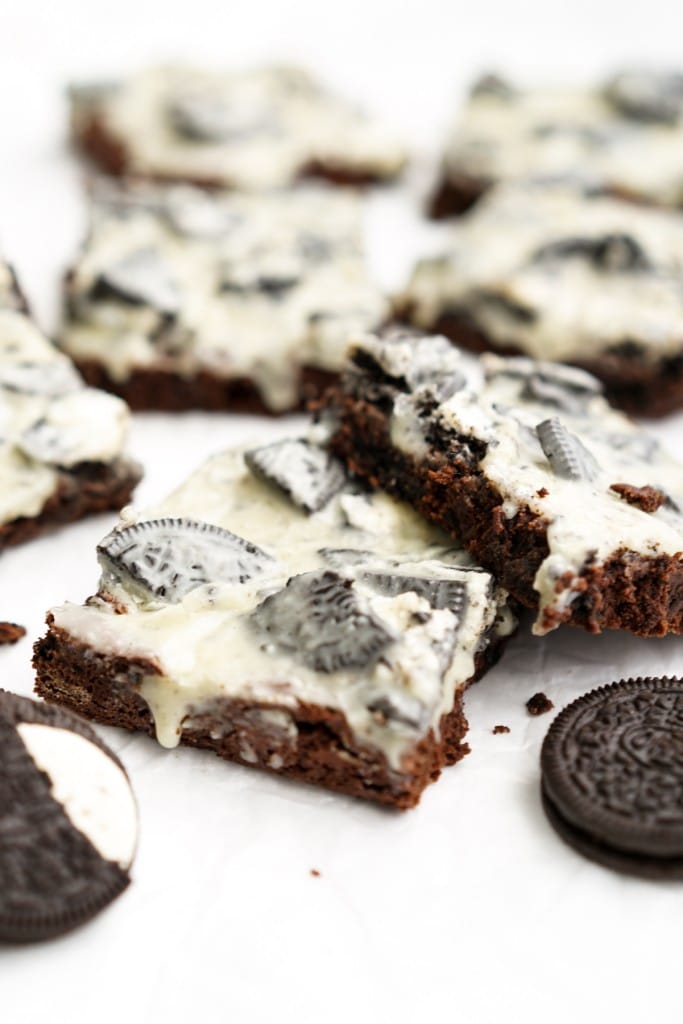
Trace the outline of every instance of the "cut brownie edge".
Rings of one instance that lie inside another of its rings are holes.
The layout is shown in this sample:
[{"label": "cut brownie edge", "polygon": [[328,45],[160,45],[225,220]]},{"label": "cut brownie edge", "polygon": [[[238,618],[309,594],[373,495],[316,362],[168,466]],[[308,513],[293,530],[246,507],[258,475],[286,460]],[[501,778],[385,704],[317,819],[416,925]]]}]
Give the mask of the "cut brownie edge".
[{"label": "cut brownie edge", "polygon": [[135,488],[141,479],[142,471],[137,463],[126,459],[119,459],[110,464],[85,463],[71,471],[63,471],[59,473],[56,489],[46,502],[38,515],[19,517],[0,526],[0,552],[8,547],[20,544],[55,528],[95,514],[111,510],[118,511],[129,502]]},{"label": "cut brownie edge", "polygon": [[[402,810],[415,806],[427,785],[438,778],[443,767],[454,764],[470,751],[464,739],[467,729],[460,690],[451,711],[441,717],[438,737],[432,731],[420,741],[405,759],[403,771],[392,771],[381,751],[357,744],[342,714],[335,709],[300,703],[291,712],[296,729],[296,741],[276,730],[260,727],[254,713],[282,708],[235,698],[217,698],[211,710],[198,711],[181,732],[181,744],[212,750],[225,760],[263,769],[296,781],[320,785],[348,796],[357,797]],[[48,617],[48,633],[35,643],[33,664],[37,674],[35,692],[47,700],[69,708],[98,723],[156,735],[151,711],[136,689],[146,675],[159,675],[158,667],[151,661],[98,652],[53,624]],[[504,640],[495,638],[475,659],[475,674],[469,682],[479,678],[499,659]]]},{"label": "cut brownie edge", "polygon": [[[389,414],[374,404],[340,390],[329,393],[327,401],[341,422],[330,445],[352,470],[371,483],[408,502],[428,520],[440,526],[459,541],[524,606],[537,610],[540,598],[532,586],[539,567],[549,552],[546,520],[528,509],[521,509],[511,520],[503,512],[503,499],[479,469],[476,458],[450,455],[446,438],[441,449],[419,461],[395,448],[391,442]],[[571,582],[578,594],[562,612],[548,610],[539,625],[544,632],[564,623],[580,626],[594,634],[606,629],[626,629],[640,636],[654,637],[683,632],[683,564],[675,554],[646,558],[633,551],[620,549],[601,565],[589,567]]]},{"label": "cut brownie edge", "polygon": [[202,371],[190,377],[168,370],[148,368],[135,369],[127,379],[119,380],[112,377],[104,365],[93,360],[75,360],[75,365],[89,385],[115,394],[125,400],[133,411],[161,411],[176,412],[197,409],[212,411],[276,416],[304,410],[310,401],[320,398],[329,386],[337,381],[338,373],[311,366],[302,367],[299,380],[297,405],[281,410],[274,410],[268,407],[255,382],[247,378],[225,378]]},{"label": "cut brownie edge", "polygon": [[[635,354],[622,354],[618,352],[604,352],[589,360],[571,359],[561,360],[591,373],[602,382],[607,400],[614,406],[632,415],[651,418],[661,418],[683,408],[683,337],[681,343],[681,354],[649,363]],[[466,311],[454,310],[443,313],[430,325],[423,329],[430,334],[442,334],[458,346],[478,354],[488,350],[504,356],[528,356],[527,352],[514,345],[495,343]],[[396,319],[399,324],[414,325],[410,305],[396,309]]]}]

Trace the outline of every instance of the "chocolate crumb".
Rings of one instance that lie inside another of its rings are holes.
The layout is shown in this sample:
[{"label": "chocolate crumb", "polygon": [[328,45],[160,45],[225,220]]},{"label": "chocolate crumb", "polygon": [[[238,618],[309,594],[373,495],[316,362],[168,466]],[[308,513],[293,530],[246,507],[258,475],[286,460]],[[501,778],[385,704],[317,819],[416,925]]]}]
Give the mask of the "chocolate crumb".
[{"label": "chocolate crumb", "polygon": [[553,709],[554,705],[552,701],[542,692],[538,692],[531,697],[526,703],[526,708],[530,715],[537,716],[546,713]]},{"label": "chocolate crumb", "polygon": [[314,868],[310,869],[310,875],[317,878],[321,877],[321,875],[320,871]]},{"label": "chocolate crumb", "polygon": [[9,645],[15,643],[26,635],[26,630],[23,626],[10,622],[2,621],[0,624],[0,645]]},{"label": "chocolate crumb", "polygon": [[650,486],[637,487],[626,483],[616,483],[611,485],[610,489],[618,494],[625,500],[645,512],[651,513],[655,512],[665,503],[667,496],[662,492]]},{"label": "chocolate crumb", "polygon": [[492,731],[493,735],[509,733],[511,728],[505,725],[500,724],[495,726]]},{"label": "chocolate crumb", "polygon": [[536,493],[538,497],[542,498],[546,497],[549,493],[548,489],[544,487],[539,488]]}]

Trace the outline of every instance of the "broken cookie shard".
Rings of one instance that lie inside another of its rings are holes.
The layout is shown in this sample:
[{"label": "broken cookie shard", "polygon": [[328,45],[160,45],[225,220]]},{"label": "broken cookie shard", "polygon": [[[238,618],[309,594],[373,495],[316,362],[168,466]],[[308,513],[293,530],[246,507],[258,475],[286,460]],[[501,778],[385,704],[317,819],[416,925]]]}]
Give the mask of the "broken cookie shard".
[{"label": "broken cookie shard", "polygon": [[302,439],[278,442],[245,452],[245,460],[250,469],[283,491],[296,506],[309,513],[319,511],[346,484],[346,475],[342,464],[326,450]]},{"label": "broken cookie shard", "polygon": [[[282,496],[248,449],[217,454],[168,499],[142,516],[127,510],[125,522],[99,546],[103,572],[98,593],[82,607],[70,604],[51,610],[49,632],[36,648],[37,690],[49,700],[75,705],[96,720],[154,732],[164,747],[182,743],[211,748],[224,758],[397,807],[412,807],[443,766],[465,754],[462,697],[465,687],[495,661],[515,622],[505,594],[489,576],[439,531],[426,526],[410,508],[379,493],[364,491],[337,466],[334,492],[316,512]],[[306,438],[305,457],[323,466],[331,456]],[[281,452],[301,453],[301,439],[277,448],[277,471],[288,469]],[[81,682],[85,673],[96,682],[84,690]]]}]

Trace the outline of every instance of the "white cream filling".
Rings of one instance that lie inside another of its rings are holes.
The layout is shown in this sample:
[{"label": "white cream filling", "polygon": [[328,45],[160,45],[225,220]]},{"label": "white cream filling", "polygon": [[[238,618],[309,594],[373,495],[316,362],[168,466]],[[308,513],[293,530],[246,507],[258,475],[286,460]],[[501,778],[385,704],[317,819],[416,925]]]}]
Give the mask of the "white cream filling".
[{"label": "white cream filling", "polygon": [[74,827],[86,837],[104,859],[116,863],[125,871],[129,868],[134,858],[138,833],[138,817],[136,801],[125,773],[102,749],[80,735],[69,730],[38,723],[19,723],[17,730],[24,745],[37,767],[49,777],[52,796],[61,806]]},{"label": "white cream filling", "polygon": [[[337,372],[342,367],[348,333],[376,327],[388,314],[388,302],[370,279],[363,250],[362,206],[357,196],[314,185],[298,191],[260,196],[209,196],[193,188],[154,189],[141,186],[119,194],[119,203],[95,202],[91,233],[72,280],[72,306],[76,307],[63,331],[62,347],[77,360],[93,360],[105,366],[115,380],[124,381],[137,369],[154,367],[189,376],[204,371],[224,378],[245,377],[254,381],[269,408],[280,411],[296,403],[300,371],[306,365]],[[110,298],[92,298],[90,293],[99,276],[123,258],[144,249],[159,253],[179,293],[179,310],[169,326],[151,306],[136,306]],[[274,295],[249,286],[250,281],[290,276],[295,283]],[[318,260],[305,257],[300,249],[307,244],[324,249]],[[183,233],[178,226],[197,227],[198,217],[204,218],[204,233]],[[227,279],[235,286],[229,290],[220,284]]]},{"label": "white cream filling", "polygon": [[[526,184],[499,186],[486,195],[471,212],[455,224],[443,255],[419,262],[401,299],[412,307],[412,318],[417,325],[428,329],[440,314],[454,308],[471,315],[495,346],[513,345],[534,359],[586,359],[628,340],[641,346],[644,359],[654,361],[683,350],[683,214],[640,207],[611,198],[588,197],[568,183],[542,187]],[[533,260],[538,250],[555,242],[581,238],[596,239],[625,234],[639,245],[652,266],[641,270],[607,270],[594,266],[588,257]],[[530,318],[520,319],[486,300],[482,293],[494,293],[530,312]]]},{"label": "white cream filling", "polygon": [[[361,579],[361,573],[395,557],[409,561],[408,576],[435,559],[454,566],[471,564],[468,556],[403,505],[380,494],[362,495],[344,491],[319,512],[306,516],[272,486],[255,478],[246,468],[241,452],[229,452],[213,457],[167,500],[138,517],[126,511],[124,523],[169,516],[199,518],[242,535],[276,558],[271,567],[243,584],[193,589],[179,604],[137,603],[123,587],[105,578],[103,582],[125,614],[114,614],[107,602],[80,607],[68,604],[53,610],[56,625],[99,651],[151,659],[160,666],[159,674],[146,676],[139,689],[153,713],[158,739],[166,747],[178,743],[184,727],[223,696],[267,703],[287,715],[290,726],[281,731],[281,744],[287,749],[294,741],[290,712],[301,701],[341,710],[358,739],[380,749],[397,770],[405,754],[453,705],[455,694],[474,673],[474,659],[482,639],[498,617],[498,633],[509,633],[515,624],[504,606],[504,597],[485,572],[462,573],[468,585],[468,599],[454,647],[449,646],[456,620],[451,610],[434,611],[425,599],[410,591],[391,598],[380,594]],[[266,595],[279,591],[291,576],[331,566],[320,553],[321,548],[351,548],[369,552],[361,564],[335,570],[354,581],[355,591],[375,616],[396,638],[377,660],[362,668],[344,668],[327,673],[313,670],[298,657],[268,644],[252,625],[248,616]],[[425,717],[417,729],[382,721],[367,707],[374,693],[421,702]]]}]

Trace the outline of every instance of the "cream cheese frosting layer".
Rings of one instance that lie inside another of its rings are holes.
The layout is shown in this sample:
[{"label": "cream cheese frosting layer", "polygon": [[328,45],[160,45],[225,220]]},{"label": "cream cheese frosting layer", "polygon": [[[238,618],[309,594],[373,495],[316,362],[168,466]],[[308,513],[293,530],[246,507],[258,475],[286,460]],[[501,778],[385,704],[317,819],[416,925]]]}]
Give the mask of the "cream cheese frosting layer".
[{"label": "cream cheese frosting layer", "polygon": [[[548,553],[538,570],[533,584],[540,602],[535,633],[547,632],[544,622],[560,620],[582,589],[580,573],[590,566],[600,566],[616,552],[629,551],[648,559],[664,554],[680,558],[683,547],[683,466],[665,451],[657,440],[603,400],[600,383],[588,373],[559,364],[487,355],[478,362],[460,352],[440,336],[381,338],[371,336],[357,340],[354,349],[395,379],[409,382],[410,367],[414,376],[396,401],[390,418],[393,445],[420,460],[429,454],[427,431],[436,427],[446,436],[483,442],[485,448],[478,467],[500,495],[504,513],[510,520],[527,508],[547,522]],[[622,484],[630,489],[653,488],[656,508],[650,512],[626,500]],[[431,405],[425,415],[425,398]]]},{"label": "cream cheese frosting layer", "polygon": [[78,361],[93,360],[103,365],[114,380],[123,382],[137,370],[159,369],[189,376],[205,371],[219,378],[248,378],[254,382],[270,410],[279,411],[297,405],[300,371],[305,365],[336,372],[341,366],[349,333],[376,327],[387,315],[388,302],[370,279],[364,253],[362,204],[356,196],[320,186],[254,197],[231,194],[214,195],[188,186],[161,188],[137,185],[122,189],[101,183],[93,201],[91,231],[68,284],[68,319],[62,335],[62,348]]},{"label": "cream cheese frosting layer", "polygon": [[442,254],[419,262],[400,301],[416,325],[428,329],[441,314],[456,311],[469,317],[484,333],[492,346],[514,346],[535,359],[589,359],[598,353],[616,351],[626,344],[644,360],[652,363],[683,351],[683,214],[658,210],[595,194],[575,181],[550,184],[520,183],[496,186],[454,226]]},{"label": "cream cheese frosting layer", "polygon": [[300,702],[340,710],[358,741],[382,751],[393,768],[452,709],[455,695],[475,673],[475,655],[496,635],[506,635],[515,627],[502,590],[441,532],[425,523],[407,507],[381,494],[364,491],[315,441],[296,439],[249,451],[228,451],[214,456],[164,502],[141,513],[125,509],[119,529],[99,547],[104,571],[98,596],[82,607],[68,604],[53,610],[54,625],[99,652],[151,660],[160,670],[141,681],[140,692],[152,711],[159,742],[173,747],[195,718],[227,697],[264,705],[261,726],[296,744],[295,712]]},{"label": "cream cheese frosting layer", "polygon": [[663,72],[624,71],[596,88],[541,88],[521,89],[490,75],[474,86],[468,103],[454,125],[445,155],[446,174],[465,174],[486,183],[538,175],[564,175],[571,173],[588,176],[600,187],[628,192],[635,196],[677,207],[683,203],[683,163],[680,156],[683,143],[683,75]]},{"label": "cream cheese frosting layer", "polygon": [[72,90],[72,117],[76,134],[95,115],[110,136],[125,150],[126,170],[133,175],[190,181],[255,191],[290,185],[316,164],[365,177],[392,178],[400,172],[406,161],[405,149],[397,139],[352,104],[328,91],[301,68],[273,67],[221,73],[180,66],[150,68],[116,85],[76,87]]},{"label": "cream cheese frosting layer", "polygon": [[[58,486],[60,474],[86,462],[111,463],[122,455],[128,431],[129,413],[124,403],[115,397],[85,386],[69,359],[55,348],[21,310],[11,271],[0,262],[0,525],[18,518],[37,516]],[[3,281],[9,282],[5,291]]]}]

